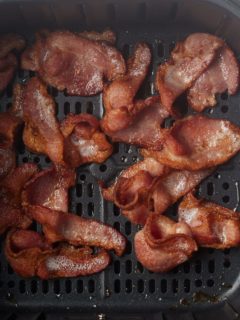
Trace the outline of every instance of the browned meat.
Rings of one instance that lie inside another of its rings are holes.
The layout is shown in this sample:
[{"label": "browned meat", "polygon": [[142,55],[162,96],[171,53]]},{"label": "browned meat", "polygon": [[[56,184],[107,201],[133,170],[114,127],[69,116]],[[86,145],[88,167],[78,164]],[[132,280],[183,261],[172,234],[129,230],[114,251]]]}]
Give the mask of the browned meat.
[{"label": "browned meat", "polygon": [[22,55],[22,68],[38,72],[39,76],[47,83],[55,87],[59,90],[66,90],[68,94],[73,95],[87,96],[96,94],[102,91],[105,79],[110,81],[125,73],[126,68],[124,60],[119,51],[118,51],[108,43],[104,41],[102,42],[94,40],[99,40],[109,38],[112,42],[112,36],[108,34],[99,35],[86,33],[81,36],[81,34],[76,34],[66,31],[64,32],[46,32],[38,33],[35,43],[32,48],[28,48]]},{"label": "browned meat", "polygon": [[65,139],[64,142],[64,161],[72,167],[77,167],[81,165],[81,164],[93,162],[100,163],[104,162],[112,153],[112,146],[107,140],[105,134],[101,132],[99,126],[99,122],[94,116],[87,114],[80,114],[78,115],[70,114],[61,122],[61,130]]}]

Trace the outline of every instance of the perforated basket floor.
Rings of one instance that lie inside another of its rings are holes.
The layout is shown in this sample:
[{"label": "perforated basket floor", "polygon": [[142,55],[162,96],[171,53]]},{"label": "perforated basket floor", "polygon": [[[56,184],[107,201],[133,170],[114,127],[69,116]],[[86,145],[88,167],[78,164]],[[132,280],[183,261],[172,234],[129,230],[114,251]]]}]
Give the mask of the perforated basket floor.
[{"label": "perforated basket floor", "polygon": [[[120,312],[148,314],[165,310],[174,310],[178,309],[194,312],[208,308],[217,310],[221,310],[221,316],[226,313],[229,319],[233,319],[238,316],[234,309],[234,297],[238,291],[240,266],[240,249],[223,250],[201,249],[187,262],[167,274],[157,274],[147,271],[137,262],[133,249],[133,239],[138,227],[133,225],[123,217],[114,205],[103,200],[101,196],[97,180],[111,181],[124,168],[139,160],[137,147],[121,144],[115,144],[113,156],[101,165],[92,164],[78,168],[77,173],[77,184],[70,192],[70,211],[86,217],[93,217],[109,224],[122,232],[128,238],[127,251],[121,259],[112,254],[113,261],[111,265],[102,273],[89,277],[62,279],[43,281],[36,278],[24,279],[15,274],[6,261],[2,249],[0,253],[0,307],[6,317],[14,312],[21,310],[29,310],[38,314],[43,311],[65,311],[91,314],[102,313],[114,315]],[[155,93],[154,82],[156,67],[167,58],[176,41],[191,32],[205,30],[196,30],[172,29],[168,28],[159,30],[150,29],[146,31],[136,28],[125,30],[116,30],[118,35],[118,48],[122,49],[126,58],[131,53],[134,43],[140,40],[145,41],[151,45],[153,57],[153,61],[149,75],[138,96],[146,96]],[[228,163],[218,168],[216,172],[202,183],[199,188],[199,195],[229,208],[239,210],[239,174],[240,156],[237,156]],[[50,92],[56,100],[59,119],[63,119],[65,115],[71,112],[75,113],[88,112],[100,118],[103,112],[101,95],[93,97],[70,97],[49,87]],[[218,104],[215,109],[205,111],[210,117],[221,118],[226,118],[240,126],[240,93],[232,98],[223,93],[218,99]],[[35,162],[43,168],[50,165],[49,160],[44,156],[31,153],[21,145],[17,157],[19,164],[26,162]],[[12,86],[9,86],[6,92],[0,97],[1,111],[4,111],[10,107],[12,99]],[[19,71],[16,81],[21,81],[32,75],[27,72]],[[175,217],[177,204],[167,211],[170,216]],[[65,319],[62,312],[57,319]],[[100,315],[98,319],[104,319],[104,315]],[[12,314],[11,319],[16,319]],[[227,303],[231,300],[231,306]]]}]

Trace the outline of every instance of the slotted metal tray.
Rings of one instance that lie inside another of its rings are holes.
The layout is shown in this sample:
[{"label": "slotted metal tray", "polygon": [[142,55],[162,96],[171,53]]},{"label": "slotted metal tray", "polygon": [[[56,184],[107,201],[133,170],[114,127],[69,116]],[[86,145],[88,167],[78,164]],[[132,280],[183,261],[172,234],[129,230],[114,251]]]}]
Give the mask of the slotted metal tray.
[{"label": "slotted metal tray", "polygon": [[[239,295],[240,252],[238,248],[227,250],[200,249],[190,260],[166,274],[156,274],[144,269],[137,261],[133,249],[133,239],[138,228],[125,219],[114,205],[102,199],[97,180],[109,182],[114,179],[121,170],[134,163],[139,159],[137,147],[121,144],[114,144],[114,154],[103,165],[91,164],[77,169],[77,185],[70,190],[69,211],[87,217],[92,217],[110,224],[123,233],[128,238],[127,251],[121,259],[112,254],[112,264],[102,273],[88,277],[50,280],[24,279],[16,275],[6,261],[3,252],[3,240],[0,253],[0,301],[1,319],[48,319],[89,319],[97,317],[101,319],[121,319],[124,313],[130,319],[176,319],[176,311],[178,319],[214,319],[217,315],[219,319],[236,319],[240,310]],[[41,27],[66,28],[77,31],[88,29],[100,30],[111,25],[118,37],[117,45],[127,59],[137,41],[146,41],[152,48],[152,62],[149,74],[137,96],[144,97],[155,94],[154,81],[157,66],[166,59],[177,41],[196,31],[215,33],[227,39],[238,55],[240,50],[235,40],[236,35],[237,17],[231,14],[230,10],[240,13],[240,6],[235,7],[233,2],[217,1],[223,6],[228,6],[228,11],[206,1],[140,1],[122,2],[114,1],[106,2],[82,1],[54,2],[38,1],[34,3],[30,1],[0,1],[0,31],[10,31],[17,26],[30,42],[33,38],[33,30]],[[198,191],[200,196],[232,209],[240,210],[239,201],[239,188],[240,178],[239,173],[240,155],[218,168],[216,172],[201,184]],[[78,113],[84,112],[91,113],[99,118],[103,115],[102,95],[91,97],[71,97],[53,88],[48,88],[57,103],[58,117],[61,121],[69,112]],[[204,111],[208,116],[216,118],[226,118],[240,126],[240,94],[229,98],[227,94],[222,94],[218,99],[217,108]],[[25,162],[36,162],[42,169],[50,165],[49,159],[44,156],[31,153],[20,143],[17,156],[18,165]],[[5,111],[11,106],[13,82],[0,97],[0,111]],[[15,82],[24,81],[34,73],[19,70]],[[177,204],[167,211],[168,216],[176,218]],[[191,18],[186,14],[191,12]]]}]

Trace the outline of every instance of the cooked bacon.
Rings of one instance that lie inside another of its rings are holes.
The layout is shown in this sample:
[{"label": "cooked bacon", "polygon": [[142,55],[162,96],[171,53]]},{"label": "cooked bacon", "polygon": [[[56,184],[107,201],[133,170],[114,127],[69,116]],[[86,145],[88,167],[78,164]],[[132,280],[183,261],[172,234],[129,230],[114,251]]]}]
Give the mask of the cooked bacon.
[{"label": "cooked bacon", "polygon": [[1,112],[0,115],[0,143],[1,145],[5,145],[9,147],[11,147],[14,145],[16,137],[19,132],[19,129],[22,121],[11,112]]},{"label": "cooked bacon", "polygon": [[166,130],[160,127],[162,126],[164,120],[170,115],[167,111],[159,102],[159,96],[154,96],[156,97],[151,97],[145,100],[146,107],[137,114],[134,118],[132,124],[128,127],[111,134],[111,139],[114,141],[122,142],[130,144],[134,144],[144,148],[149,148],[153,150],[158,150],[162,148]]},{"label": "cooked bacon", "polygon": [[[39,75],[46,83],[55,87],[59,90],[66,90],[68,94],[73,95],[87,96],[97,94],[103,90],[104,80],[113,80],[117,77],[125,73],[126,68],[124,60],[119,51],[105,41],[101,42],[100,41],[90,40],[91,36],[87,33],[82,35],[64,31],[66,32],[50,32],[38,33],[35,44],[24,52],[22,56],[22,68],[38,72]],[[106,34],[96,36],[96,33],[92,38],[106,38]]]},{"label": "cooked bacon", "polygon": [[197,246],[192,237],[190,229],[185,222],[176,223],[170,219],[164,216],[150,215],[143,229],[136,234],[134,240],[135,251],[137,260],[139,260],[144,267],[153,272],[165,272],[170,270],[189,259],[195,250],[197,252]]},{"label": "cooked bacon", "polygon": [[86,38],[90,40],[99,41],[104,41],[108,42],[113,45],[116,43],[116,34],[111,30],[105,30],[105,31],[101,33],[93,31],[86,31],[79,33],[80,36]]},{"label": "cooked bacon", "polygon": [[165,138],[163,149],[159,151],[143,150],[141,152],[144,157],[152,157],[161,163],[177,169],[198,170],[215,166],[223,163],[227,161],[237,153],[240,149],[240,130],[237,126],[226,120],[216,119],[212,119],[202,115],[195,115],[176,121]]},{"label": "cooked bacon", "polygon": [[21,276],[26,277],[38,276],[42,279],[47,279],[59,277],[68,277],[89,275],[101,271],[107,267],[110,262],[110,256],[105,250],[101,250],[96,254],[92,254],[92,250],[87,247],[81,248],[77,248],[67,245],[61,245],[54,249],[49,245],[43,237],[36,232],[28,230],[13,230],[8,233],[5,245],[5,253],[8,261],[13,269]]},{"label": "cooked bacon", "polygon": [[240,245],[240,217],[239,213],[220,206],[214,203],[203,200],[204,199],[199,200],[194,197],[192,193],[189,193],[180,204],[178,211],[179,221],[183,221],[188,224],[197,243],[201,246],[222,249],[238,246]]},{"label": "cooked bacon", "polygon": [[39,205],[47,207],[50,209],[66,212],[68,211],[68,189],[75,184],[76,175],[74,170],[64,167],[58,166],[54,167],[45,169],[40,172],[35,174],[25,185],[22,194],[22,204],[24,207],[30,205]]},{"label": "cooked bacon", "polygon": [[151,59],[151,53],[147,44],[144,43],[140,43],[136,45],[133,55],[128,59],[127,66],[127,74],[120,77],[108,85],[105,86],[103,94],[103,99],[105,111],[105,115],[101,122],[101,125],[105,133],[111,136],[115,132],[123,129],[129,126],[132,122],[136,114],[148,105],[148,101],[140,100],[135,101],[134,98],[147,74]]},{"label": "cooked bacon", "polygon": [[85,245],[101,247],[108,250],[115,250],[116,254],[120,256],[123,254],[126,246],[126,239],[118,231],[111,227],[95,220],[83,218],[79,216],[72,214],[49,209],[41,206],[29,206],[26,211],[27,215],[48,228],[52,232],[49,239],[49,233],[46,234],[47,239],[51,242],[61,241],[65,240],[74,245]]},{"label": "cooked bacon", "polygon": [[28,163],[22,165],[14,170],[0,182],[0,234],[4,233],[8,228],[14,226],[25,229],[31,224],[31,220],[27,217],[26,217],[21,209],[21,193],[24,185],[38,170],[36,165]]},{"label": "cooked bacon", "polygon": [[64,159],[66,163],[72,167],[77,167],[82,164],[91,162],[102,163],[111,155],[112,151],[112,146],[107,140],[104,134],[100,130],[99,126],[99,122],[94,116],[87,114],[80,114],[78,115],[70,114],[61,122],[61,130],[65,139],[64,142]]},{"label": "cooked bacon", "polygon": [[21,36],[14,34],[8,34],[0,36],[0,92],[5,89],[11,80],[14,74],[15,70],[17,66],[17,60],[15,56],[12,52],[14,50],[21,51],[25,46],[25,41]]},{"label": "cooked bacon", "polygon": [[51,160],[55,163],[63,163],[63,148],[64,140],[60,130],[58,122],[55,115],[56,111],[55,103],[52,97],[47,92],[47,88],[38,78],[34,77],[29,80],[25,86],[21,89],[18,87],[16,91],[19,95],[19,97],[15,97],[16,104],[14,108],[15,112],[21,114],[21,102],[22,100],[23,119],[25,123],[25,126],[23,134],[23,139],[25,144],[31,151],[48,155]]},{"label": "cooked bacon", "polygon": [[124,170],[110,187],[106,187],[102,186],[101,190],[104,198],[109,201],[114,201],[114,198],[115,188],[119,178],[124,179],[122,178],[128,179],[132,178],[137,174],[142,171],[144,171],[148,173],[153,177],[164,175],[162,174],[166,172],[166,167],[159,163],[159,162],[152,158],[145,158],[144,160],[140,161],[135,164],[131,166],[130,166]]},{"label": "cooked bacon", "polygon": [[20,51],[25,47],[25,41],[23,37],[19,35],[15,34],[6,34],[0,36],[0,59],[6,57],[9,53],[13,51],[13,50]]},{"label": "cooked bacon", "polygon": [[198,171],[174,170],[162,165],[152,158],[145,158],[145,159],[130,167],[123,171],[113,184],[107,188],[102,187],[102,193],[104,198],[109,201],[113,201],[115,205],[122,209],[122,213],[133,223],[144,225],[149,214],[149,212],[154,212],[161,215],[166,209],[177,201],[181,197],[187,193],[200,183],[205,178],[212,173],[213,169],[201,170]]},{"label": "cooked bacon", "polygon": [[225,45],[218,54],[218,56],[216,59],[209,67],[195,82],[188,92],[187,99],[188,97],[188,102],[193,109],[200,112],[206,108],[215,106],[216,102],[216,93],[222,93],[227,90],[230,95],[235,94],[238,88],[239,84],[239,66],[235,56],[231,49]]},{"label": "cooked bacon", "polygon": [[164,176],[158,179],[148,198],[148,206],[150,210],[159,214],[163,213],[167,208],[173,204],[179,199],[190,191],[198,185],[199,183],[213,172],[215,168],[208,169],[195,171],[179,170],[173,170]]},{"label": "cooked bacon", "polygon": [[10,171],[14,169],[16,162],[14,148],[15,141],[21,124],[21,121],[10,112],[3,112],[1,113],[0,114],[0,178],[2,178],[7,175]]},{"label": "cooked bacon", "polygon": [[80,248],[76,248],[72,246],[65,246],[61,247],[59,252],[55,254],[50,256],[42,261],[39,265],[37,274],[40,278],[45,279],[49,279],[59,277],[68,277],[85,276],[97,273],[103,270],[109,265],[110,261],[110,257],[107,251],[103,249],[99,250],[99,253],[93,254],[91,249],[86,247]]},{"label": "cooked bacon", "polygon": [[169,112],[174,113],[173,104],[177,97],[193,85],[194,81],[198,79],[201,74],[207,69],[216,56],[220,48],[224,46],[224,41],[217,37],[209,34],[201,33],[194,33],[189,36],[183,41],[178,43],[171,54],[171,58],[165,63],[159,66],[156,79],[156,85],[161,97],[161,103],[166,107]]},{"label": "cooked bacon", "polygon": [[7,176],[7,174],[13,170],[16,164],[16,156],[14,150],[11,148],[6,148],[6,146],[1,144],[0,145],[0,178]]}]

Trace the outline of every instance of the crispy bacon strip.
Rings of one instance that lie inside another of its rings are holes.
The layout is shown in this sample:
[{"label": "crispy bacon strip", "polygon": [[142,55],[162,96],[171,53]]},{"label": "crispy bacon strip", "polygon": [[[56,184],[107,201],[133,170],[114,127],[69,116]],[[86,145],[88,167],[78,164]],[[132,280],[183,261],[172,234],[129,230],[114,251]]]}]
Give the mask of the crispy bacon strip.
[{"label": "crispy bacon strip", "polygon": [[75,170],[64,167],[58,166],[54,167],[54,166],[35,174],[25,185],[22,194],[22,205],[25,207],[29,205],[39,205],[47,207],[50,209],[66,212],[68,211],[68,191],[70,187],[74,186],[76,177]]},{"label": "crispy bacon strip", "polygon": [[38,170],[36,165],[28,163],[20,166],[21,167],[16,168],[6,177],[0,182],[0,234],[4,233],[9,227],[15,226],[21,228],[27,228],[31,224],[31,220],[26,216],[24,214],[21,208],[21,193],[24,185]]},{"label": "crispy bacon strip", "polygon": [[108,254],[105,250],[101,250],[96,254],[92,254],[92,250],[87,247],[81,248],[77,248],[67,245],[61,245],[54,249],[49,245],[43,237],[34,231],[26,230],[13,230],[8,233],[5,245],[5,253],[8,261],[14,270],[21,276],[26,277],[38,276],[42,279],[47,279],[59,277],[68,277],[89,275],[101,271],[107,267],[110,262],[110,258]]},{"label": "crispy bacon strip", "polygon": [[240,129],[229,121],[218,119],[212,119],[202,115],[193,115],[195,116],[190,116],[176,122],[165,137],[163,149],[159,151],[143,150],[141,152],[144,157],[152,157],[161,163],[177,169],[198,170],[215,166],[223,163],[227,161],[237,153],[240,149]]},{"label": "crispy bacon strip", "polygon": [[162,165],[152,158],[145,158],[145,159],[122,172],[113,185],[107,188],[102,187],[102,192],[103,196],[106,200],[114,202],[118,207],[122,209],[122,213],[133,223],[144,225],[149,214],[149,212],[154,212],[161,215],[166,209],[177,201],[181,197],[187,193],[200,183],[205,178],[212,173],[213,169],[209,169],[196,171],[178,170],[173,170]]},{"label": "crispy bacon strip", "polygon": [[13,77],[15,70],[17,66],[17,60],[16,56],[11,52],[14,50],[21,51],[25,46],[25,40],[20,36],[16,34],[8,34],[0,36],[0,92],[4,90],[7,86]]},{"label": "crispy bacon strip", "polygon": [[136,45],[133,55],[128,59],[127,66],[127,74],[120,77],[108,85],[104,86],[103,98],[105,113],[104,117],[101,122],[101,125],[105,133],[111,136],[112,134],[129,126],[132,122],[136,114],[148,105],[148,100],[139,100],[135,101],[134,98],[147,74],[151,59],[151,53],[147,44],[144,43],[140,43]]},{"label": "crispy bacon strip", "polygon": [[215,58],[218,52],[224,45],[224,41],[217,37],[209,34],[201,33],[194,33],[189,36],[183,41],[178,43],[173,51],[172,51],[170,59],[165,63],[159,66],[156,78],[156,85],[161,97],[161,102],[167,109],[170,113],[174,114],[173,104],[177,97],[193,85],[194,81],[198,79],[201,75],[210,65]]},{"label": "crispy bacon strip", "polygon": [[75,114],[70,114],[61,122],[61,130],[65,139],[64,142],[64,159],[66,163],[72,167],[77,167],[85,163],[93,162],[102,163],[111,155],[112,151],[112,146],[107,140],[104,134],[100,130],[99,126],[99,122],[94,116],[87,114],[73,115]]},{"label": "crispy bacon strip", "polygon": [[134,240],[135,251],[137,259],[144,267],[153,272],[167,272],[190,258],[194,251],[197,251],[197,246],[192,237],[190,229],[185,222],[176,223],[167,217],[163,216],[150,215],[143,229],[136,233]]},{"label": "crispy bacon strip", "polygon": [[[46,32],[38,33],[36,37],[36,41],[32,48],[28,48],[23,54],[21,63],[23,69],[37,71],[39,75],[46,83],[55,87],[59,90],[66,90],[68,94],[73,95],[87,96],[96,94],[102,91],[104,80],[112,80],[125,73],[126,68],[124,60],[120,52],[107,42],[98,40],[106,39],[106,34],[102,35],[92,34],[86,33],[82,35],[64,31],[66,32]],[[107,37],[109,39],[109,34]]]},{"label": "crispy bacon strip", "polygon": [[68,245],[69,246],[62,246],[60,250],[57,254],[52,255],[42,261],[39,265],[37,274],[40,278],[45,279],[49,279],[59,277],[68,277],[85,276],[97,273],[103,270],[109,265],[110,261],[110,256],[107,251],[103,249],[99,250],[97,254],[93,254],[91,249],[87,247],[80,248],[76,248]]},{"label": "crispy bacon strip", "polygon": [[227,90],[230,95],[235,94],[238,88],[239,84],[239,66],[237,60],[232,51],[226,44],[218,54],[217,58],[215,60],[203,74],[197,79],[193,85],[189,90],[187,96],[189,105],[194,109],[199,112],[203,111],[206,107],[214,107],[216,104],[216,99],[215,95],[218,93],[222,93]]},{"label": "crispy bacon strip", "polygon": [[192,193],[189,193],[180,204],[178,211],[179,221],[183,221],[188,224],[197,243],[201,246],[222,249],[238,246],[240,245],[240,218],[239,213],[220,206],[214,203],[203,200],[204,199],[199,200],[194,197]]},{"label": "crispy bacon strip", "polygon": [[116,254],[120,256],[123,254],[126,246],[126,239],[118,231],[113,228],[95,220],[83,218],[79,216],[69,213],[65,213],[53,210],[40,206],[29,206],[26,211],[27,215],[48,228],[50,230],[52,230],[51,239],[48,233],[46,235],[49,241],[53,242],[65,240],[74,245],[85,245],[101,247],[108,250],[115,250]]},{"label": "crispy bacon strip", "polygon": [[15,105],[13,109],[16,114],[23,114],[23,119],[25,123],[23,138],[25,145],[34,152],[47,154],[53,162],[58,164],[63,162],[63,148],[64,140],[60,130],[58,122],[55,115],[56,111],[55,103],[52,97],[47,92],[47,88],[38,78],[34,77],[29,80],[26,85],[23,85],[22,88],[17,87],[15,93],[19,95],[15,97]]}]

